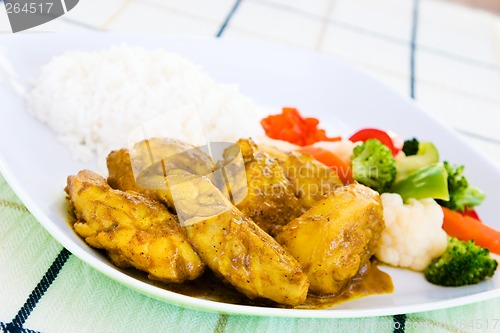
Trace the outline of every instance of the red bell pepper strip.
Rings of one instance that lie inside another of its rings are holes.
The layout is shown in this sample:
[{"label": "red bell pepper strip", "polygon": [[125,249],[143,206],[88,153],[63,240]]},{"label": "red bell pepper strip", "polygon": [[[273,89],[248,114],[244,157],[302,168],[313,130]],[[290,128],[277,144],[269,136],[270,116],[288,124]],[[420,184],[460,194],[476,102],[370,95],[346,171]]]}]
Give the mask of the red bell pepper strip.
[{"label": "red bell pepper strip", "polygon": [[385,145],[391,150],[393,156],[397,155],[401,149],[396,147],[390,135],[385,131],[373,128],[366,128],[358,131],[352,135],[349,139],[350,141],[355,142],[361,141],[364,142],[370,139],[377,139]]},{"label": "red bell pepper strip", "polygon": [[296,108],[288,108],[284,107],[281,114],[269,116],[261,120],[261,124],[265,131],[267,136],[273,139],[282,140],[301,146],[308,146],[320,141],[339,141],[341,137],[327,137],[325,130],[318,128],[319,120],[315,118],[303,118]]},{"label": "red bell pepper strip", "polygon": [[469,216],[478,220],[481,221],[481,220],[477,212],[473,209],[466,209],[462,214],[466,216]]}]

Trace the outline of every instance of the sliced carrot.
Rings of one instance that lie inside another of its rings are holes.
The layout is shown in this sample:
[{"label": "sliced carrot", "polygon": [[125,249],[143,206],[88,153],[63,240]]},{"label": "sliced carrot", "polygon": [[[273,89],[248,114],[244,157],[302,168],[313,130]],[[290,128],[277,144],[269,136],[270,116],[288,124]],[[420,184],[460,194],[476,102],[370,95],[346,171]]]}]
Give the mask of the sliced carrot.
[{"label": "sliced carrot", "polygon": [[322,148],[310,146],[302,147],[299,150],[312,156],[313,158],[329,167],[337,173],[341,181],[345,184],[349,184],[354,182],[350,165],[345,162],[332,152]]},{"label": "sliced carrot", "polygon": [[448,235],[465,241],[474,240],[475,244],[482,247],[487,248],[493,253],[500,254],[500,232],[486,225],[479,220],[474,218],[449,209],[445,207],[442,207],[444,215],[443,228]]}]

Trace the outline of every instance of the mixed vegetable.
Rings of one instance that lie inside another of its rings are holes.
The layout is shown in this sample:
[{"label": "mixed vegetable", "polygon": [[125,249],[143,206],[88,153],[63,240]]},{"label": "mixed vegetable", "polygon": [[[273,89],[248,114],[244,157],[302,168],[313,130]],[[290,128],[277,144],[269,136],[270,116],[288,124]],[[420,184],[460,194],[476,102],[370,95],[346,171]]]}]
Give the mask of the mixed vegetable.
[{"label": "mixed vegetable", "polygon": [[485,194],[480,190],[470,185],[463,174],[464,166],[452,166],[447,162],[443,162],[448,175],[448,180],[447,180],[450,197],[448,201],[440,200],[439,204],[452,210],[462,212],[468,209],[469,210],[478,205],[484,200]]},{"label": "mixed vegetable", "polygon": [[[496,260],[490,257],[490,251],[500,255],[500,232],[482,223],[474,208],[482,203],[485,198],[485,193],[470,184],[464,175],[464,165],[453,165],[446,161],[440,161],[437,147],[432,143],[412,138],[404,142],[392,133],[373,128],[362,129],[349,137],[349,144],[355,143],[349,161],[336,155],[336,149],[347,141],[339,137],[328,137],[323,129],[318,129],[319,121],[314,118],[303,118],[296,108],[284,108],[281,114],[270,116],[260,121],[267,136],[273,139],[286,141],[299,146],[299,150],[312,156],[317,160],[337,171],[345,185],[356,181],[377,191],[382,195],[386,220],[386,233],[376,254],[379,260],[392,265],[422,271],[429,282],[445,286],[458,286],[478,283],[494,274],[498,264]],[[329,149],[316,143],[325,141],[333,142]],[[397,241],[398,237],[418,243]]]},{"label": "mixed vegetable", "polygon": [[396,162],[390,149],[380,141],[376,139],[369,139],[354,148],[351,162],[353,173],[353,177],[359,182],[379,192],[380,193],[387,192],[392,186],[396,177]]},{"label": "mixed vegetable", "polygon": [[336,141],[340,140],[340,137],[327,137],[325,130],[319,129],[318,128],[319,121],[315,118],[303,118],[296,108],[283,108],[282,113],[278,115],[271,115],[261,121],[261,123],[268,137],[285,141],[301,146],[305,146],[313,144],[320,141]]},{"label": "mixed vegetable", "polygon": [[438,285],[449,286],[458,286],[476,284],[489,277],[492,277],[498,265],[497,261],[489,257],[489,250],[481,247],[474,244],[474,241],[463,241],[456,238],[450,238],[445,252],[438,258],[431,262],[424,272],[426,279],[430,282]]}]

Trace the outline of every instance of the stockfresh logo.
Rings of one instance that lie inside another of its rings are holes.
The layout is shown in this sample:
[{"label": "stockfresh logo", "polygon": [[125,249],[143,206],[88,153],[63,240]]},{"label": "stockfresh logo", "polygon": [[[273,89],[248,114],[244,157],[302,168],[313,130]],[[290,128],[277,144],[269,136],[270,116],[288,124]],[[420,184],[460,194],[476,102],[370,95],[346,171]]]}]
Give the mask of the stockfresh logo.
[{"label": "stockfresh logo", "polygon": [[146,121],[129,133],[128,146],[131,167],[136,184],[141,188],[156,191],[169,206],[174,207],[181,226],[191,225],[219,215],[231,210],[245,199],[248,193],[248,184],[244,158],[239,146],[235,142],[219,141],[205,118],[205,111],[193,105],[187,105],[178,109],[172,109],[161,115]]},{"label": "stockfresh logo", "polygon": [[25,1],[19,0],[3,0],[13,33],[19,32],[25,30],[38,26],[53,20],[63,15],[71,10],[78,4],[79,0],[29,0]]}]

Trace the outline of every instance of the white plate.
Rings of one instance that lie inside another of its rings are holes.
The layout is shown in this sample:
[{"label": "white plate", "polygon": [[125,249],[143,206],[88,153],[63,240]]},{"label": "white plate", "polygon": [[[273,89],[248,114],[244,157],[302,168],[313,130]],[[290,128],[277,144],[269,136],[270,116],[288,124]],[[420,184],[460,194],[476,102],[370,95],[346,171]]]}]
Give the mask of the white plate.
[{"label": "white plate", "polygon": [[228,42],[221,40],[191,40],[139,35],[91,34],[77,35],[37,34],[33,35],[19,35],[0,38],[0,169],[5,178],[30,211],[51,234],[66,248],[88,264],[110,277],[140,292],[177,305],[203,310],[264,316],[317,317],[355,317],[406,313],[450,307],[500,296],[500,273],[487,282],[474,286],[455,288],[438,287],[427,283],[421,274],[399,269],[382,268],[392,276],[395,286],[394,294],[368,297],[342,304],[328,310],[309,310],[281,309],[234,305],[204,300],[173,293],[138,280],[117,269],[104,257],[85,244],[73,231],[67,222],[63,191],[67,176],[85,168],[95,168],[95,163],[85,165],[72,160],[68,150],[56,141],[52,133],[28,114],[19,95],[14,92],[5,73],[1,69],[7,59],[18,79],[27,82],[35,77],[44,63],[67,50],[93,50],[124,42],[148,48],[161,48],[178,53],[201,65],[219,82],[238,83],[242,92],[263,105],[298,106],[304,114],[317,116],[333,135],[335,130],[345,135],[365,126],[377,127],[392,130],[407,138],[414,136],[435,142],[445,160],[466,164],[466,172],[473,183],[487,192],[487,198],[479,211],[484,220],[496,228],[500,228],[500,215],[497,208],[500,201],[500,174],[497,169],[458,137],[449,127],[422,111],[409,99],[398,95],[382,84],[340,62],[318,54],[263,44]]}]

